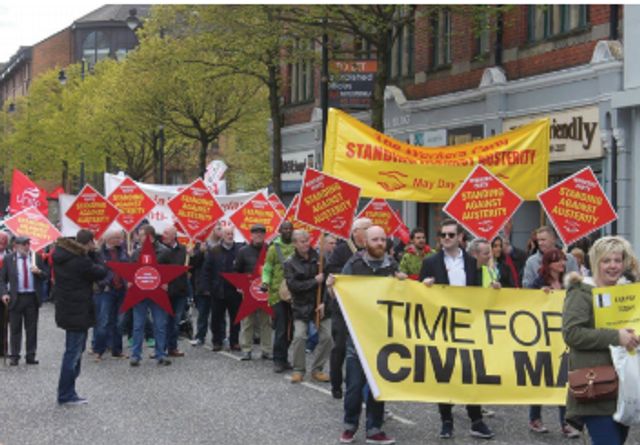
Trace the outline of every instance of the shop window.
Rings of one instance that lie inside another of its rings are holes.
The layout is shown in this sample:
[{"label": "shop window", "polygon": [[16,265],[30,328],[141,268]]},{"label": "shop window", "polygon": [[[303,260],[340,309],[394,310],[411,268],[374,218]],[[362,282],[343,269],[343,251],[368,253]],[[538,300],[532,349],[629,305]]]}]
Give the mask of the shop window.
[{"label": "shop window", "polygon": [[432,66],[435,68],[450,64],[452,60],[451,35],[451,12],[448,10],[441,10],[433,14],[431,21],[432,29],[431,43],[432,59]]},{"label": "shop window", "polygon": [[581,29],[586,27],[588,23],[588,9],[587,5],[537,5],[528,7],[528,38],[529,42],[534,42],[539,41]]},{"label": "shop window", "polygon": [[106,34],[100,31],[95,31],[88,34],[85,38],[82,44],[82,56],[89,65],[89,70],[99,61],[108,58],[110,53],[110,45]]},{"label": "shop window", "polygon": [[[289,92],[290,102],[294,104],[312,100],[314,96],[314,85],[313,60],[310,58],[302,58],[296,62],[288,65],[288,71],[290,83],[290,90]],[[307,49],[311,51],[313,48],[313,41],[303,42],[299,40],[296,43],[296,50],[303,50]]]}]

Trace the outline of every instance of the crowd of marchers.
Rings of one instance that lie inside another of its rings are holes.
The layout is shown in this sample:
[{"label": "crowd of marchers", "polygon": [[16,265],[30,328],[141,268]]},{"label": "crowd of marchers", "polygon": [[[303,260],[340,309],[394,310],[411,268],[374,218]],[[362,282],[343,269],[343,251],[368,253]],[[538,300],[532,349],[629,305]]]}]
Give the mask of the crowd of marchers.
[{"label": "crowd of marchers", "polygon": [[[334,292],[335,274],[380,276],[419,280],[426,286],[436,285],[525,288],[566,291],[562,330],[569,354],[569,370],[611,364],[609,345],[623,346],[631,350],[639,346],[639,338],[632,329],[595,329],[590,289],[639,281],[640,267],[629,243],[618,235],[582,240],[570,248],[561,248],[553,229],[544,225],[533,232],[524,250],[512,245],[508,236],[470,240],[456,220],[444,219],[437,232],[437,246],[429,247],[424,229],[413,228],[407,245],[391,238],[366,218],[355,219],[349,240],[339,240],[325,233],[314,248],[310,234],[284,221],[279,228],[279,235],[270,243],[265,242],[266,228],[260,224],[252,225],[249,243],[236,243],[233,228],[216,225],[207,242],[187,246],[179,243],[175,228],[169,226],[159,235],[149,223],[138,227],[128,247],[123,232],[109,231],[98,241],[89,230],[80,230],[74,238],[61,238],[42,253],[31,252],[29,238],[0,233],[0,297],[5,308],[0,313],[0,341],[10,366],[18,366],[23,356],[28,367],[36,364],[39,307],[46,301],[54,302],[56,324],[65,331],[65,346],[59,378],[57,401],[62,407],[89,403],[75,391],[87,342],[93,360],[98,363],[107,358],[126,360],[132,368],[141,366],[145,347],[158,366],[169,366],[172,360],[186,355],[179,347],[180,337],[186,335],[193,347],[203,347],[209,338],[211,351],[231,351],[243,361],[258,359],[272,361],[274,373],[290,372],[293,385],[307,378],[330,385],[333,398],[344,399],[341,444],[354,442],[363,404],[366,408],[366,442],[377,444],[396,443],[383,429],[386,407],[372,396],[363,368]],[[143,242],[151,241],[159,264],[190,265],[189,270],[166,286],[173,312],[171,316],[155,302],[145,298],[123,314],[119,312],[130,284],[107,266],[107,261],[136,262]],[[585,429],[594,444],[623,444],[629,428],[615,421],[616,399],[582,403],[568,392],[566,406],[558,406],[559,430],[566,438],[578,438]],[[244,295],[222,275],[228,272],[252,274],[263,255],[260,290],[267,293],[273,317],[260,310],[234,324]],[[467,405],[470,435],[482,440],[495,436],[485,419],[494,413],[478,405]],[[453,405],[438,404],[441,421],[440,439],[454,437]],[[533,435],[548,433],[540,406],[530,406],[528,426]]]}]

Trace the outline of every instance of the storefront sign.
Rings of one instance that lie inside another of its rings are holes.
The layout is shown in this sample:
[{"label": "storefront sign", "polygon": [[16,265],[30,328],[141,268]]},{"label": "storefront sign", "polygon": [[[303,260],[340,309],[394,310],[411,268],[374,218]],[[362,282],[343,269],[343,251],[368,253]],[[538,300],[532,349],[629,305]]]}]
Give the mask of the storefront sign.
[{"label": "storefront sign", "polygon": [[374,60],[343,60],[330,62],[329,89],[329,107],[348,109],[369,109],[373,91],[375,74],[377,70],[377,62]]},{"label": "storefront sign", "polygon": [[315,168],[315,150],[306,150],[306,151],[283,153],[282,158],[282,166],[281,181],[301,181],[303,177],[306,167]]}]

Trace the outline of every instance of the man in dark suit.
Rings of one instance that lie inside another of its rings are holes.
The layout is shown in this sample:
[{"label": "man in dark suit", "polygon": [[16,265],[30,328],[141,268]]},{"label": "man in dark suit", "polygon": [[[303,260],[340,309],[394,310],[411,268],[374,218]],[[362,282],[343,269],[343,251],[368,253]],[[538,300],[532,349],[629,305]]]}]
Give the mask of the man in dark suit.
[{"label": "man in dark suit", "polygon": [[0,272],[0,293],[4,304],[8,304],[10,329],[11,333],[10,342],[10,366],[18,365],[22,340],[22,326],[24,321],[26,336],[26,363],[34,365],[39,363],[35,358],[37,345],[37,326],[40,301],[41,282],[44,277],[42,269],[34,264],[32,255],[35,255],[36,261],[41,262],[41,258],[30,251],[30,239],[26,237],[16,237],[15,242],[15,251],[4,258],[3,266]]},{"label": "man in dark suit", "polygon": [[[0,306],[0,356],[8,355],[8,333],[7,329],[8,317],[8,308],[4,304]],[[0,230],[0,269],[1,269],[5,258],[9,253],[8,249],[9,241],[9,235],[5,232]]]},{"label": "man in dark suit", "polygon": [[[442,284],[454,286],[474,286],[478,285],[476,260],[470,256],[460,247],[462,243],[464,234],[461,226],[455,220],[445,218],[442,222],[439,234],[441,249],[437,254],[424,259],[419,278],[425,285]],[[472,422],[470,434],[475,437],[488,439],[494,437],[493,433],[483,421],[482,408],[478,405],[466,405],[468,415]],[[453,404],[438,404],[442,423],[440,438],[447,439],[453,437],[453,421],[452,412]]]}]

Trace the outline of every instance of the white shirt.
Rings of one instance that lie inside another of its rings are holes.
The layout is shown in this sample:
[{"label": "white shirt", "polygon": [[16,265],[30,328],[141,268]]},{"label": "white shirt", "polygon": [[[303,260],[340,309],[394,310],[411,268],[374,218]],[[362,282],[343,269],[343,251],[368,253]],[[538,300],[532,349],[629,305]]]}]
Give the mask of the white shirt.
[{"label": "white shirt", "polygon": [[16,261],[18,280],[18,293],[34,292],[34,282],[33,275],[31,271],[31,262],[29,256],[26,257],[26,261],[27,277],[28,287],[24,289],[23,282],[23,265],[24,257],[20,254],[16,254]]},{"label": "white shirt", "polygon": [[453,286],[466,286],[466,275],[464,265],[464,261],[462,249],[458,249],[458,254],[455,256],[451,256],[444,252],[444,259],[445,265],[449,279],[449,284]]}]

